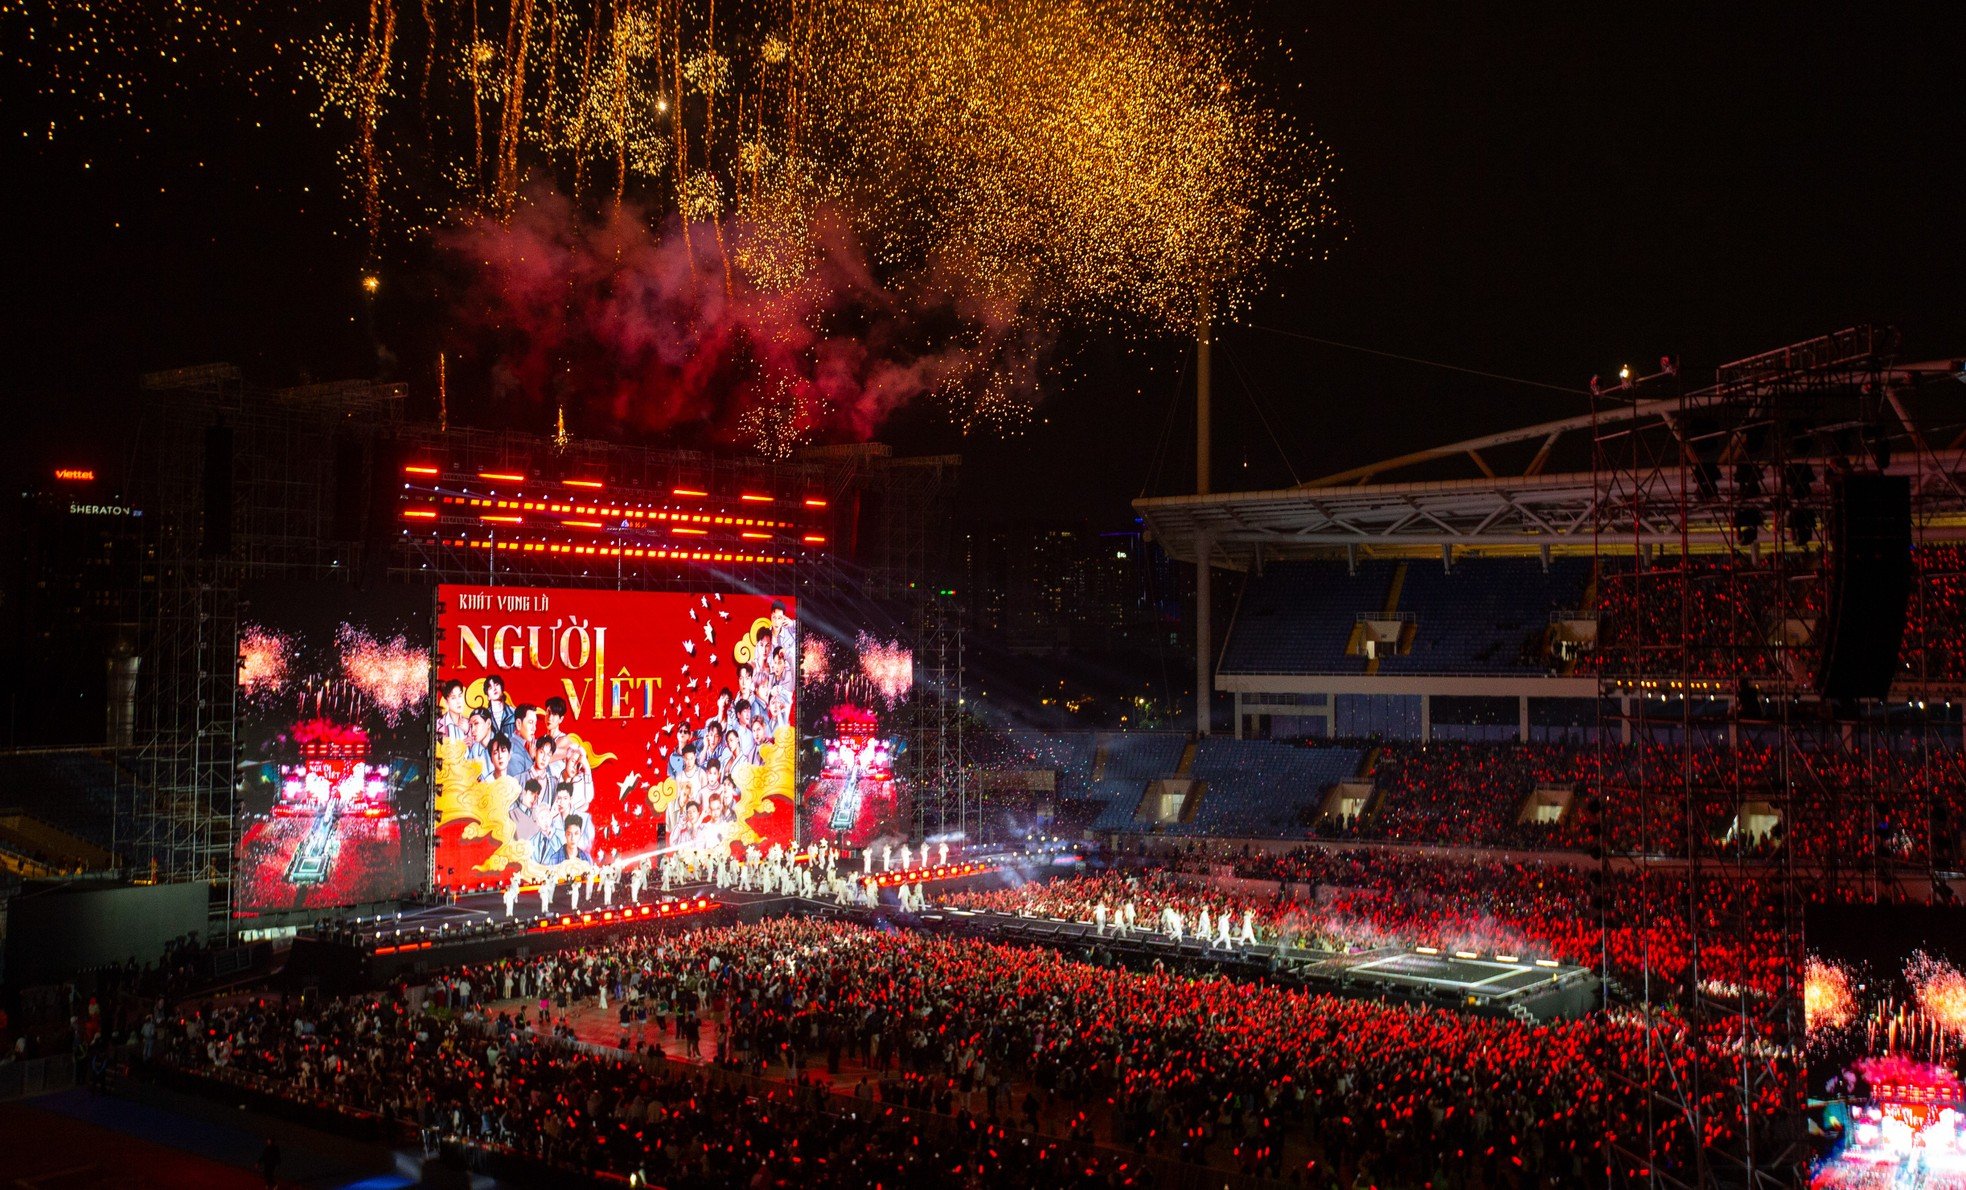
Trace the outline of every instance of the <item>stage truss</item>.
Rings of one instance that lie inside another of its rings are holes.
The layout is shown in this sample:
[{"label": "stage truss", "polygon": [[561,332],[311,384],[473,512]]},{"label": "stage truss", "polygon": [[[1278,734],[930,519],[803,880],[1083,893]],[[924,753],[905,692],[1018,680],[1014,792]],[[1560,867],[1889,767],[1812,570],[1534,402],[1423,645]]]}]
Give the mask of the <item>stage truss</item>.
[{"label": "stage truss", "polygon": [[[1600,625],[1595,661],[1602,685],[1596,798],[1604,869],[1637,867],[1637,902],[1602,906],[1607,935],[1644,917],[1675,923],[1685,964],[1644,953],[1637,987],[1606,976],[1606,1009],[1640,1022],[1645,1044],[1606,1063],[1648,1105],[1645,1129],[1613,1146],[1614,1181],[1664,1187],[1794,1186],[1803,1176],[1803,908],[1810,900],[1873,901],[1897,886],[1930,886],[1930,829],[1902,829],[1907,808],[1922,806],[1915,775],[1932,742],[1921,703],[1893,713],[1888,704],[1832,705],[1816,696],[1817,640],[1831,565],[1822,540],[1832,517],[1831,474],[1915,469],[1914,494],[1934,488],[1929,452],[1895,403],[1909,382],[1890,375],[1893,334],[1859,328],[1725,366],[1713,388],[1686,393],[1670,370],[1594,394],[1604,416],[1592,438],[1598,549],[1594,599],[1618,621]],[[1661,401],[1678,408],[1642,423],[1623,416],[1636,403]],[[1758,846],[1757,832],[1772,823],[1782,845]],[[1913,524],[1928,525],[1935,510],[1917,502]],[[1762,987],[1742,975],[1758,968]]]}]

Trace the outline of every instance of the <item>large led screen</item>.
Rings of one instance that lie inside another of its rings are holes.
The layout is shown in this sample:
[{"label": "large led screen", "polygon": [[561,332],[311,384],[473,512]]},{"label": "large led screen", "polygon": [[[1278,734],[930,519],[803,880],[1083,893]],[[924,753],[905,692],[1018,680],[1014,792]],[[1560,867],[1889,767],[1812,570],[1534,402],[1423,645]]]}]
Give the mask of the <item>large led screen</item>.
[{"label": "large led screen", "polygon": [[794,844],[795,687],[799,653],[794,600],[746,593],[655,593],[446,585],[438,591],[438,649],[434,737],[436,883],[446,888],[477,888],[570,875],[671,850],[723,850],[735,855]]},{"label": "large led screen", "polygon": [[364,591],[336,584],[264,584],[244,592],[238,662],[238,726],[240,778],[234,864],[234,911],[247,914],[340,907],[397,898],[423,889],[427,874],[430,635],[428,589],[392,588]]},{"label": "large led screen", "polygon": [[1811,1104],[1810,1129],[1818,1147],[1810,1184],[1820,1190],[1891,1186],[1966,1187],[1966,1006],[1966,911],[1954,905],[1889,904],[1809,905],[1805,919],[1808,952],[1803,1000]]},{"label": "large led screen", "polygon": [[913,651],[897,639],[861,631],[831,640],[814,631],[802,641],[801,680],[808,709],[818,717],[812,727],[820,744],[820,764],[804,788],[805,837],[808,842],[824,839],[857,848],[888,836],[906,837],[910,830],[908,801],[903,795],[905,779],[896,775],[904,745],[897,726],[914,684]]}]

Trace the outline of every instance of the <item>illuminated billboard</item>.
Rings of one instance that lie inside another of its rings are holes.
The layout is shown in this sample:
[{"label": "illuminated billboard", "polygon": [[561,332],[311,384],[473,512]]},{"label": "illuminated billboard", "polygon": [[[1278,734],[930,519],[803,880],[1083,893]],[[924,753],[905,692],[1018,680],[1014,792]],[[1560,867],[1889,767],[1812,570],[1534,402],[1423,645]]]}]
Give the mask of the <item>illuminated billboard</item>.
[{"label": "illuminated billboard", "polygon": [[447,585],[438,591],[438,650],[432,742],[435,789],[435,879],[443,888],[480,888],[581,872],[674,849],[744,851],[794,843],[795,688],[798,647],[795,600],[747,593],[633,592]]},{"label": "illuminated billboard", "polygon": [[269,584],[245,591],[238,660],[240,772],[234,859],[234,911],[245,914],[341,907],[397,898],[423,889],[427,873],[430,640],[428,591],[398,588],[367,592],[336,585]]}]

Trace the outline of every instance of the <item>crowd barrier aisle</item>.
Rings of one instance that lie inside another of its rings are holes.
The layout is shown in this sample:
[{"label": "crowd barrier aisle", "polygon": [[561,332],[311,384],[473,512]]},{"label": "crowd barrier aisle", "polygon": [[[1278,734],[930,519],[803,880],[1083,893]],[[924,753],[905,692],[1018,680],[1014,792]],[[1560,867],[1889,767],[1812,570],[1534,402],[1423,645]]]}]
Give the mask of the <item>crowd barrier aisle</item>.
[{"label": "crowd barrier aisle", "polygon": [[75,1085],[76,1064],[73,1056],[67,1054],[0,1064],[0,1102],[69,1089]]}]

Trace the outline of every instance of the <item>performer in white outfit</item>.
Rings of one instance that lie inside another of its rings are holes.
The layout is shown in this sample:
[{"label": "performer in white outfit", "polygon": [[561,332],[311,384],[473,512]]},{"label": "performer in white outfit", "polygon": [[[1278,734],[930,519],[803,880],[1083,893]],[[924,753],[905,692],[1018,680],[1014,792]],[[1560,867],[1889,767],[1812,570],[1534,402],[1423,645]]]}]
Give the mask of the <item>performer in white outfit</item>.
[{"label": "performer in white outfit", "polygon": [[503,896],[506,919],[514,918],[516,903],[521,891],[521,878],[519,872],[514,872]]}]

